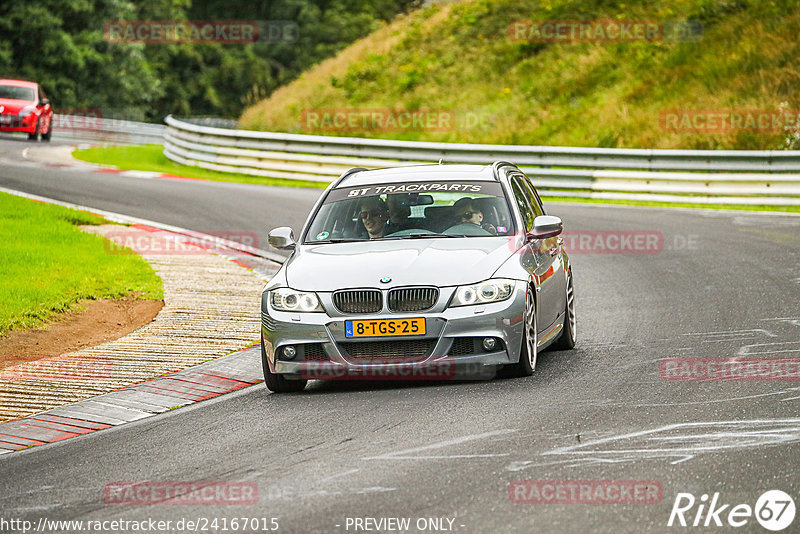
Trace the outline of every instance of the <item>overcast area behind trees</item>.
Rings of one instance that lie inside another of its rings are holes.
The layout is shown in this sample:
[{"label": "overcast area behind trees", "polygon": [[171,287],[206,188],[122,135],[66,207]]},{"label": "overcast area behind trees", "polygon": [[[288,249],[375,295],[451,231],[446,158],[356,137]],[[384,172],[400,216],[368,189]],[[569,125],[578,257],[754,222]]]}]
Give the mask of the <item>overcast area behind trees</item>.
[{"label": "overcast area behind trees", "polygon": [[[71,109],[98,109],[105,116],[160,122],[165,115],[238,117],[244,107],[268,96],[277,88],[295,78],[310,66],[332,55],[357,39],[365,36],[396,15],[421,4],[421,0],[283,0],[277,1],[223,0],[4,0],[0,4],[0,77],[29,79],[41,83],[57,111]],[[298,23],[299,35],[297,42],[240,44],[115,44],[106,42],[103,31],[105,23],[122,20],[259,20],[283,20]]]}]

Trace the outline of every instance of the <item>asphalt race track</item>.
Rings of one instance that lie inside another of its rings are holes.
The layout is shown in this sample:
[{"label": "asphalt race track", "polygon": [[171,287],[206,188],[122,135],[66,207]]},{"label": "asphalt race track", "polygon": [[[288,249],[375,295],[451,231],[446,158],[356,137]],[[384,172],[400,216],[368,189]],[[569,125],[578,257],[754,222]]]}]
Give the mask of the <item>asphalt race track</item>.
[{"label": "asphalt race track", "polygon": [[[800,216],[555,204],[548,211],[563,218],[570,235],[590,235],[589,247],[571,252],[577,295],[578,345],[574,351],[543,353],[532,378],[456,383],[311,383],[303,394],[271,395],[262,384],[140,422],[0,457],[0,517],[30,520],[169,520],[217,518],[220,532],[223,518],[278,518],[278,532],[366,532],[377,525],[364,519],[410,518],[410,532],[451,530],[468,533],[515,532],[690,532],[703,494],[719,494],[721,528],[703,513],[697,519],[712,525],[703,532],[765,532],[753,516],[739,529],[727,524],[729,510],[742,503],[753,507],[765,490],[781,490],[796,498],[800,495],[800,380],[666,380],[660,371],[664,358],[799,358],[800,342]],[[4,138],[0,143],[0,186],[207,232],[264,232],[271,227],[288,224],[298,231],[319,191],[215,183],[136,179],[69,169],[48,169],[11,163],[28,143]],[[117,505],[104,502],[105,485],[127,481],[231,481],[257,483],[258,500],[250,505]],[[509,484],[522,481],[644,481],[659,489],[658,502],[525,504],[510,501]],[[632,232],[659,236],[659,246],[636,253],[602,253],[597,242]],[[691,493],[698,503],[684,514],[690,527],[667,526],[678,493]],[[800,532],[800,517],[785,532]]]},{"label": "asphalt race track", "polygon": [[[260,248],[267,249],[266,234],[271,220],[294,228],[297,233],[301,228],[311,207],[321,193],[322,189],[279,188],[211,181],[184,181],[134,178],[102,173],[88,172],[79,167],[45,167],[28,163],[23,157],[23,151],[32,145],[23,137],[11,137],[7,134],[0,137],[0,186],[73,203],[209,233],[225,233],[231,240],[258,235]],[[24,163],[15,166],[14,161]]]}]

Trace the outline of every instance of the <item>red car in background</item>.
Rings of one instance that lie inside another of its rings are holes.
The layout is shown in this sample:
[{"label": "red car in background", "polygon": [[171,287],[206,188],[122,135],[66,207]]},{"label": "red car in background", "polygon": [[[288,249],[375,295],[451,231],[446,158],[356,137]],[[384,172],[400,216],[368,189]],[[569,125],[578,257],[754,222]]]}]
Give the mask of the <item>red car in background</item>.
[{"label": "red car in background", "polygon": [[27,81],[6,79],[0,79],[0,132],[26,132],[30,140],[37,140],[40,134],[43,141],[49,141],[52,133],[52,124],[53,110],[42,88],[36,83]]}]

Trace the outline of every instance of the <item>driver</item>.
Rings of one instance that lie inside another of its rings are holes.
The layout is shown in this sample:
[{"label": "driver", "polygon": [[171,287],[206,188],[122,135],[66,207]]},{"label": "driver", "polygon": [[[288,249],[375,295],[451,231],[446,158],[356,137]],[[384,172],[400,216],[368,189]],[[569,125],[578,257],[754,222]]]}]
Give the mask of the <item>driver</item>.
[{"label": "driver", "polygon": [[497,230],[492,224],[483,222],[483,213],[475,200],[469,197],[464,197],[455,202],[453,206],[453,211],[456,225],[461,224],[474,224],[489,232],[494,235],[497,235]]},{"label": "driver", "polygon": [[389,211],[385,202],[379,196],[373,196],[362,199],[359,205],[359,216],[368,234],[370,239],[383,238],[386,234],[386,224],[389,218]]}]

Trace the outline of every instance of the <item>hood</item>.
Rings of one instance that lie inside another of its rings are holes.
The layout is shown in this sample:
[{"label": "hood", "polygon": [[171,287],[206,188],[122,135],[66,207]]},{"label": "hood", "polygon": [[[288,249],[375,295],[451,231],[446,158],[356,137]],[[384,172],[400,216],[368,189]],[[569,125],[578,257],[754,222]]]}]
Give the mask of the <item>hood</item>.
[{"label": "hood", "polygon": [[[479,238],[399,240],[299,246],[295,255],[287,262],[286,271],[288,285],[297,290],[328,291],[358,287],[377,287],[388,288],[412,285],[430,285],[442,287],[474,283],[487,279],[512,255],[512,246],[508,237],[483,237]],[[390,283],[383,284],[379,281],[386,276],[392,279]]]},{"label": "hood", "polygon": [[33,106],[35,102],[29,101],[16,100],[4,99],[0,98],[0,107],[4,108],[0,113],[1,114],[10,114],[17,115],[24,107],[29,106]]}]

